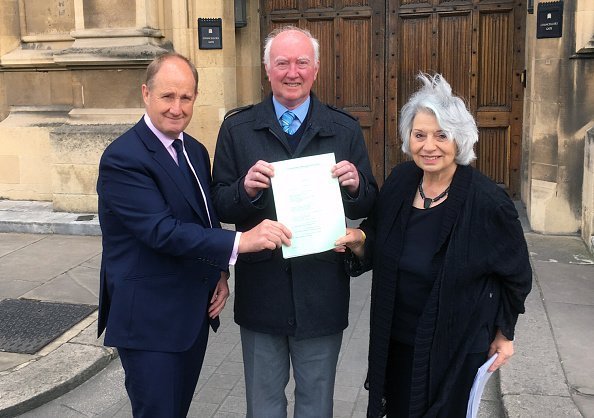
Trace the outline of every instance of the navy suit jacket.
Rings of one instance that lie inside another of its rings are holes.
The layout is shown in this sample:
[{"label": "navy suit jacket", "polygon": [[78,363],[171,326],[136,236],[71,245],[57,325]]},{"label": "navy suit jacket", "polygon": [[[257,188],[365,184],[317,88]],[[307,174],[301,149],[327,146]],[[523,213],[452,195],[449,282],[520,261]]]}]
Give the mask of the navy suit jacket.
[{"label": "navy suit jacket", "polygon": [[[186,350],[195,342],[204,320],[208,320],[207,312],[209,297],[220,277],[222,271],[227,271],[235,237],[235,232],[221,229],[210,200],[210,159],[204,146],[184,133],[184,146],[205,192],[212,223],[211,229],[207,215],[198,204],[196,191],[184,178],[181,171],[163,145],[142,120],[107,147],[100,161],[97,189],[99,200],[98,212],[103,236],[103,256],[101,261],[98,335],[106,329],[105,345],[141,350],[177,352]],[[218,318],[210,323],[216,331]]]}]

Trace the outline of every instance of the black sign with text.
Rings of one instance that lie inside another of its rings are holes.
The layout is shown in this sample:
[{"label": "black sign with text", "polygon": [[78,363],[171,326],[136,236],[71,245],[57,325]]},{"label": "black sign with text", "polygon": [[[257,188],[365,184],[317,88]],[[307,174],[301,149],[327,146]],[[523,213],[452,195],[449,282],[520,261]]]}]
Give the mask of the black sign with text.
[{"label": "black sign with text", "polygon": [[562,36],[563,5],[563,1],[557,1],[538,4],[537,15],[537,38],[558,38]]},{"label": "black sign with text", "polygon": [[199,49],[222,49],[222,18],[198,18],[198,27]]}]

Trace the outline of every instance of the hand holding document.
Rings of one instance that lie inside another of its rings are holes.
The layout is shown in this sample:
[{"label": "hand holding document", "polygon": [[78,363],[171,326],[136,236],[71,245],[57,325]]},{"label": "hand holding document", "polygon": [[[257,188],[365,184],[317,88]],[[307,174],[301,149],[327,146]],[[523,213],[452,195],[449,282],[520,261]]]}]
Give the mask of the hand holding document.
[{"label": "hand holding document", "polygon": [[467,410],[467,418],[476,418],[478,414],[478,411],[483,391],[486,384],[488,380],[492,374],[492,372],[487,372],[492,363],[493,363],[499,354],[496,353],[491,357],[479,368],[475,377],[473,385],[471,389]]},{"label": "hand holding document", "polygon": [[275,173],[271,180],[278,221],[286,226],[292,232],[291,247],[282,246],[283,258],[290,258],[327,251],[333,249],[335,241],[346,233],[344,210],[338,179],[331,176],[331,167],[336,164],[334,153],[293,159],[273,163]]}]

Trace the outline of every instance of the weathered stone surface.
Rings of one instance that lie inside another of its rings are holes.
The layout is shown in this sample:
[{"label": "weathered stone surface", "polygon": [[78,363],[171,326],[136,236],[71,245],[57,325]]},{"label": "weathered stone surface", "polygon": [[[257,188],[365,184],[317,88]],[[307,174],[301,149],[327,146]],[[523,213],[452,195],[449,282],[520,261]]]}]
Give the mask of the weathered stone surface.
[{"label": "weathered stone surface", "polygon": [[[8,375],[0,377],[0,392],[2,396],[0,400],[0,415],[7,416],[13,416],[36,407],[67,392],[92,376],[107,365],[111,358],[110,352],[105,348],[87,345],[66,343],[48,355]],[[30,383],[34,381],[34,386]]]},{"label": "weathered stone surface", "polygon": [[508,418],[545,417],[551,417],[560,418],[564,417],[573,418],[582,418],[582,416],[570,397],[556,396],[550,396],[528,395],[504,395],[504,408]]}]

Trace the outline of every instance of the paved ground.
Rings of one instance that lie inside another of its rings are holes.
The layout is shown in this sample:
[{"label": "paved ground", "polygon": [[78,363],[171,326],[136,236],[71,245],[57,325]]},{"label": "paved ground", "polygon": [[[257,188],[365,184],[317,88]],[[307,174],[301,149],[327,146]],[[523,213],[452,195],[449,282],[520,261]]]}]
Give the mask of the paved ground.
[{"label": "paved ground", "polygon": [[[517,329],[516,354],[510,364],[493,376],[483,397],[480,417],[594,417],[594,353],[590,345],[594,338],[594,260],[577,237],[542,236],[526,230],[535,273],[533,291],[527,300],[527,314],[521,317]],[[95,338],[96,316],[92,315],[56,341],[32,356],[0,352],[0,416],[47,417],[130,417],[131,413],[123,386],[123,373],[116,355]],[[99,233],[96,219],[78,221],[80,214],[53,214],[47,204],[0,201],[0,298],[25,298],[76,303],[97,303],[98,271],[101,251],[100,237],[88,235]],[[243,417],[245,408],[243,374],[238,328],[232,320],[229,304],[222,316],[222,326],[219,332],[211,335],[205,363],[190,413],[191,417]],[[340,356],[335,395],[335,417],[364,417],[367,393],[361,386],[366,369],[370,275],[352,279],[350,326],[346,331]],[[83,235],[57,235],[52,232]],[[287,391],[291,400],[291,385]]]}]

